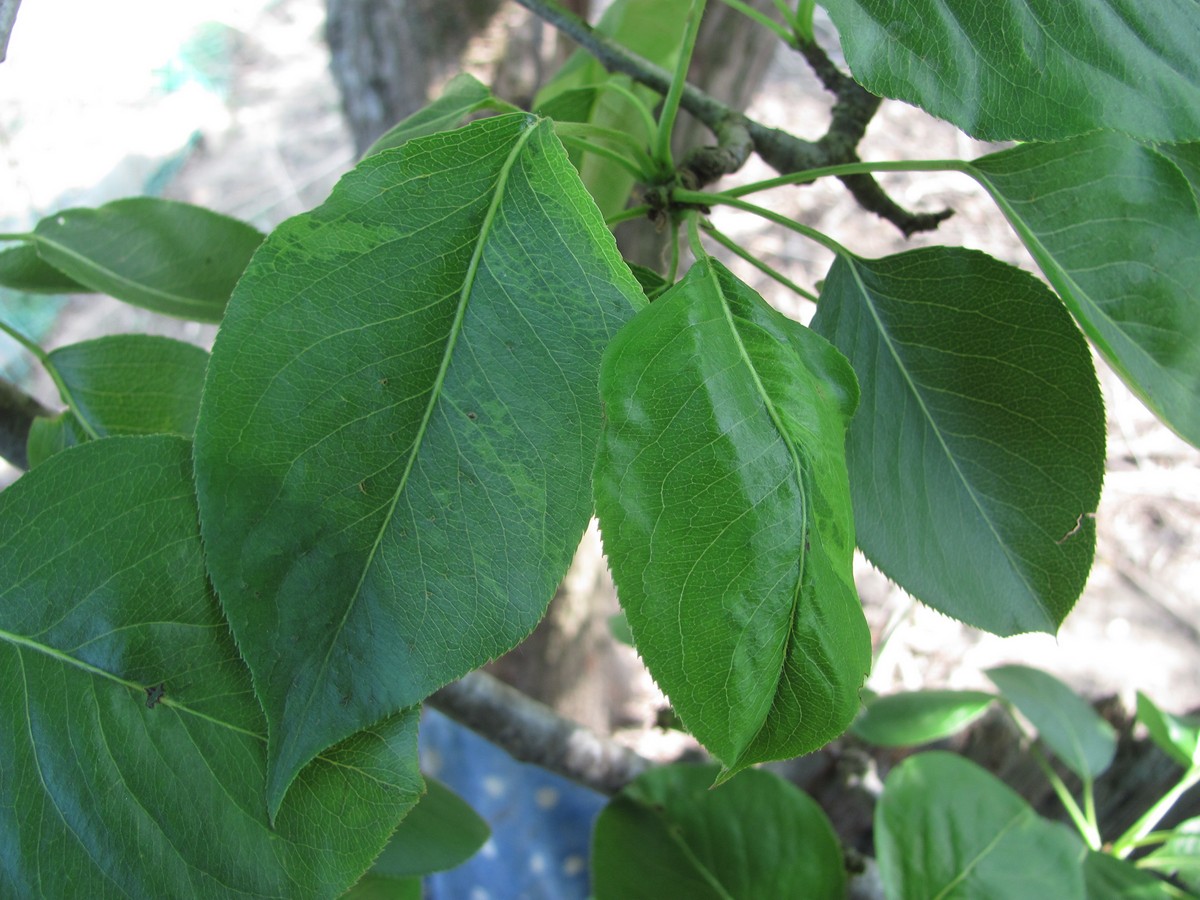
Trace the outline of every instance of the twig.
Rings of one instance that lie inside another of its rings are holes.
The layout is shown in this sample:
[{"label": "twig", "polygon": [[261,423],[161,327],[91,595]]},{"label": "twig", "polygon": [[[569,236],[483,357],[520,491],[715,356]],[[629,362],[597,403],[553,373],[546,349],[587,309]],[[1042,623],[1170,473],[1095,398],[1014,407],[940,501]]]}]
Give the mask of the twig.
[{"label": "twig", "polygon": [[434,693],[427,701],[431,706],[505,750],[517,760],[539,766],[606,795],[613,795],[654,764],[639,754],[558,715],[554,711],[486,673],[474,672]]},{"label": "twig", "polygon": [[43,406],[38,400],[22,391],[15,385],[4,379],[0,379],[0,455],[12,465],[23,470],[28,468],[27,444],[30,428],[35,418],[39,416],[53,416],[53,412]]},{"label": "twig", "polygon": [[[826,69],[857,89],[844,88],[845,100],[840,99],[828,134],[815,144],[750,119],[693,85],[685,83],[679,105],[710,129],[718,139],[718,148],[702,148],[690,155],[682,167],[686,184],[696,189],[722,175],[737,171],[753,149],[771,167],[783,174],[858,160],[854,150],[879,102],[830,63]],[[594,30],[589,24],[552,0],[516,0],[521,5],[583,47],[608,70],[620,72],[664,95],[671,85],[671,73]],[[843,179],[859,205],[896,225],[906,235],[934,228],[951,213],[915,214],[903,209],[885,193],[871,175]]]},{"label": "twig", "polygon": [[0,0],[0,63],[6,59],[8,43],[14,26],[17,13],[21,0]]}]

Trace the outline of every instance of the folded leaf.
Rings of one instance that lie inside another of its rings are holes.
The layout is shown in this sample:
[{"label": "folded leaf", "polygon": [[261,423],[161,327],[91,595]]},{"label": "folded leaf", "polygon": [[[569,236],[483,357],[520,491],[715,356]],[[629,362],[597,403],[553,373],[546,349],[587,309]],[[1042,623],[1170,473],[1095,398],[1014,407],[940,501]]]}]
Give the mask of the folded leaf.
[{"label": "folded leaf", "polygon": [[125,897],[333,896],[348,887],[370,863],[422,789],[416,757],[416,714],[407,712],[344,741],[307,768],[271,828],[263,805],[267,757],[265,727],[249,678],[208,584],[203,562],[187,441],[176,437],[118,437],[65,450],[0,494],[0,776],[5,800],[0,806],[0,896]]},{"label": "folded leaf", "polygon": [[875,260],[838,258],[827,277],[812,327],[839,347],[855,367],[864,397],[849,431],[847,450],[858,542],[864,553],[887,575],[920,600],[967,623],[1001,635],[1030,631],[1054,632],[1082,592],[1094,555],[1094,523],[1105,459],[1105,419],[1093,365],[1084,340],[1055,296],[1035,277],[976,251],[935,247]]},{"label": "folded leaf", "polygon": [[717,773],[715,766],[674,765],[650,770],[618,794],[600,813],[593,835],[593,888],[597,900],[655,900],[682,898],[689,900],[728,900],[732,898],[802,897],[811,900],[838,900],[845,897],[846,886],[841,847],[828,819],[817,803],[794,786],[767,771],[747,770],[716,790],[708,789]]},{"label": "folded leaf", "polygon": [[95,209],[68,209],[40,221],[33,232],[36,249],[42,260],[91,290],[105,293],[122,301],[160,313],[205,322],[219,322],[235,284],[264,235],[240,221],[197,206],[155,198],[141,197],[114,201]]},{"label": "folded leaf", "polygon": [[369,157],[340,182],[325,205],[280,225],[256,256],[238,288],[213,350],[197,430],[197,481],[210,571],[271,726],[269,807],[274,811],[296,772],[322,748],[406,706],[511,648],[535,627],[570,561],[592,510],[588,478],[601,423],[597,383],[600,354],[612,334],[645,301],[547,121],[510,114],[409,142],[402,149]]},{"label": "folded leaf", "polygon": [[[1100,133],[1059,144],[1025,145],[975,160],[969,168],[996,199],[1040,267],[1099,352],[1148,407],[1184,439],[1200,447],[1200,239],[1200,214],[1195,193],[1177,165],[1152,149],[1121,135]],[[1195,157],[1182,147],[1175,155],[1179,162]]]},{"label": "folded leaf", "polygon": [[1085,897],[1082,866],[1087,850],[1066,826],[1040,818],[1020,796],[979,766],[954,754],[930,751],[907,759],[890,773],[875,812],[875,841],[880,872],[890,898],[920,900],[935,897],[990,897],[1017,900],[1035,897],[1081,900]]},{"label": "folded leaf", "polygon": [[1188,0],[970,0],[822,0],[840,33],[847,60],[856,78],[874,93],[911,102],[983,140],[1055,140],[1104,128],[1161,141],[1197,140],[1200,130],[1200,3]]},{"label": "folded leaf", "polygon": [[53,417],[36,417],[31,424],[27,444],[27,454],[30,469],[40,464],[51,456],[69,447],[74,446],[89,439],[78,420],[70,410],[66,410]]},{"label": "folded leaf", "polygon": [[594,479],[597,512],[619,595],[639,651],[685,725],[732,772],[758,761],[799,755],[822,745],[845,730],[859,708],[858,693],[870,662],[870,639],[852,578],[853,528],[843,450],[846,423],[856,404],[857,386],[845,358],[816,334],[780,315],[719,263],[705,259],[624,328],[606,352],[600,379],[607,414]]},{"label": "folded leaf", "polygon": [[41,259],[32,244],[24,244],[0,251],[0,286],[23,292],[45,294],[88,293],[89,289],[75,281]]}]

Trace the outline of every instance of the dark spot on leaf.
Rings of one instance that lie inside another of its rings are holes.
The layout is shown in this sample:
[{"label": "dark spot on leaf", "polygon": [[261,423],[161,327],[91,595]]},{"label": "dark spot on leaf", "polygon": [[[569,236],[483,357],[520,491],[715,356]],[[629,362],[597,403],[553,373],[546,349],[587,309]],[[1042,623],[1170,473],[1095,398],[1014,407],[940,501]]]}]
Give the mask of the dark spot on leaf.
[{"label": "dark spot on leaf", "polygon": [[148,709],[152,709],[158,704],[165,694],[165,683],[161,683],[145,688],[145,691],[147,696],[146,705]]},{"label": "dark spot on leaf", "polygon": [[379,380],[379,384],[383,386],[387,386],[389,383],[389,379],[385,378],[383,378]]},{"label": "dark spot on leaf", "polygon": [[477,414],[473,411],[468,411],[466,414],[468,419],[475,421],[477,418]]}]

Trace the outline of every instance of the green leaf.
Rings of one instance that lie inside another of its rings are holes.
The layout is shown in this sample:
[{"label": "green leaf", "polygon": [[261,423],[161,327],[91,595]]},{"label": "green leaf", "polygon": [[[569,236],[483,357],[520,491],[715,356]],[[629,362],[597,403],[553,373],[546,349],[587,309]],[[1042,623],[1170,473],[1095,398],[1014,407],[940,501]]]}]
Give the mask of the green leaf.
[{"label": "green leaf", "polygon": [[1067,827],[1040,818],[1020,796],[976,764],[950,753],[930,752],[908,758],[890,773],[875,812],[875,836],[878,864],[890,900],[986,897],[995,900],[1025,900],[1036,897],[1070,900],[1085,897],[1082,870],[1085,848]]},{"label": "green leaf", "polygon": [[1043,671],[1019,665],[1010,665],[989,669],[986,673],[1001,692],[1036,728],[1043,742],[1081,779],[1094,779],[1109,768],[1116,752],[1116,735],[1114,729],[1081,697],[1063,682]]},{"label": "green leaf", "polygon": [[1193,193],[1200,203],[1200,142],[1194,142],[1183,144],[1160,144],[1154,148],[1157,152],[1166,157],[1176,164],[1192,187]]},{"label": "green leaf", "polygon": [[393,126],[372,144],[365,153],[364,157],[391,148],[398,147],[412,139],[456,128],[469,115],[480,110],[489,108],[496,102],[490,90],[470,74],[460,73],[449,81],[437,99]]},{"label": "green leaf", "polygon": [[653,301],[671,286],[665,277],[651,269],[634,263],[628,263],[630,270],[641,286],[648,300]]},{"label": "green leaf", "polygon": [[164,337],[140,334],[104,337],[59,348],[48,354],[50,363],[57,372],[76,412],[101,437],[122,434],[176,434],[190,438],[194,430],[208,357],[207,351],[193,345]]},{"label": "green leaf", "polygon": [[857,401],[857,385],[844,357],[816,334],[779,314],[719,263],[705,259],[622,330],[605,353],[600,380],[607,415],[594,477],[596,507],[611,568],[639,651],[686,726],[732,772],[756,762],[808,752],[844,732],[859,709],[858,693],[870,663],[870,638],[852,579],[853,528],[843,450],[845,427]]},{"label": "green leaf", "polygon": [[156,198],[140,197],[114,201],[98,208],[64,210],[39,222],[34,231],[34,242],[41,259],[89,289],[102,292],[130,304],[169,315],[206,322],[219,322],[234,286],[264,236],[248,224],[200,207]]},{"label": "green leaf", "polygon": [[1137,693],[1137,720],[1147,728],[1151,738],[1157,746],[1186,769],[1200,765],[1200,719],[1177,716],[1164,712],[1142,693]]},{"label": "green leaf", "polygon": [[423,895],[421,878],[410,878],[396,879],[368,873],[343,896],[343,900],[422,900]]},{"label": "green leaf", "polygon": [[593,889],[596,900],[729,900],[733,898],[801,897],[811,900],[845,897],[846,887],[841,847],[829,821],[817,803],[791,784],[763,770],[747,770],[715,790],[708,789],[717,773],[716,766],[674,765],[651,769],[626,788],[602,810],[593,831]]},{"label": "green leaf", "polygon": [[306,769],[271,827],[263,803],[267,764],[265,722],[205,574],[192,482],[190,445],[179,437],[115,437],[63,451],[0,494],[0,771],[5,800],[0,806],[0,895],[62,897],[308,897],[342,892],[367,867],[422,789],[416,756],[417,714],[409,711],[349,738]]},{"label": "green leaf", "polygon": [[609,630],[613,638],[617,641],[631,647],[636,647],[632,631],[630,628],[627,616],[623,611],[619,612],[608,617]]},{"label": "green leaf", "polygon": [[1176,878],[1191,891],[1200,893],[1200,816],[1185,821],[1172,830],[1164,843],[1141,860],[1140,864]]},{"label": "green leaf", "polygon": [[30,470],[39,465],[51,456],[63,450],[88,440],[88,436],[73,413],[67,410],[53,417],[36,417],[31,424],[29,435],[27,441],[27,452]]},{"label": "green leaf", "polygon": [[854,723],[852,730],[857,736],[874,745],[893,747],[915,746],[942,739],[954,734],[980,717],[995,699],[994,695],[978,691],[927,690],[901,693],[879,698],[868,703],[865,710]]},{"label": "green leaf", "polygon": [[515,645],[536,626],[568,566],[591,512],[588,476],[600,427],[599,356],[615,330],[645,301],[547,121],[511,114],[409,142],[402,151],[370,156],[340,182],[325,205],[281,225],[268,240],[240,283],[213,350],[196,437],[198,491],[210,571],[271,726],[269,807],[274,811],[297,770],[322,748],[422,698]]},{"label": "green leaf", "polygon": [[1089,850],[1084,862],[1083,871],[1086,891],[1085,896],[1090,900],[1161,900],[1172,896],[1162,881],[1154,876],[1140,870],[1134,864],[1100,852]]},{"label": "green leaf", "polygon": [[0,286],[27,293],[48,294],[88,293],[89,289],[70,278],[40,258],[34,245],[25,244],[0,251]]},{"label": "green leaf", "polygon": [[1056,140],[1104,128],[1162,141],[1196,140],[1200,135],[1200,9],[1197,0],[1016,0],[910,0],[899,6],[892,0],[822,0],[840,33],[847,61],[856,79],[874,93],[910,102],[984,140]]},{"label": "green leaf", "polygon": [[1200,217],[1196,197],[1177,165],[1151,149],[1117,134],[1093,134],[1060,144],[1021,146],[976,160],[968,167],[995,198],[1046,276],[1096,348],[1141,400],[1182,438],[1200,446],[1200,293]]},{"label": "green leaf", "polygon": [[1083,589],[1094,555],[1094,523],[1105,459],[1105,419],[1094,369],[1086,344],[1057,299],[1035,277],[975,251],[934,247],[876,260],[840,256],[828,275],[812,327],[839,347],[855,366],[864,397],[849,431],[847,453],[859,547],[883,572],[916,597],[948,615],[1002,636],[1029,631],[1055,632]]},{"label": "green leaf", "polygon": [[474,855],[490,836],[490,827],[464,800],[440,782],[427,777],[426,782],[427,792],[413,810],[404,818],[368,874],[397,879],[423,875],[454,868]]}]

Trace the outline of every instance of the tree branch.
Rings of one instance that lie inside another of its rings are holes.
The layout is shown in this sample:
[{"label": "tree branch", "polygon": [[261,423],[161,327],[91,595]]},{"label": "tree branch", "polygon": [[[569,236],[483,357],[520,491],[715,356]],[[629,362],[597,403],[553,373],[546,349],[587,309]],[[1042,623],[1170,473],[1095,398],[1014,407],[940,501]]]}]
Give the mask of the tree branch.
[{"label": "tree branch", "polygon": [[0,379],[0,456],[16,467],[24,470],[28,468],[27,444],[30,428],[34,419],[39,416],[54,416],[53,412],[44,407],[38,400],[22,391],[15,385],[4,379]]},{"label": "tree branch", "polygon": [[474,672],[436,692],[426,702],[436,709],[502,748],[519,761],[534,764],[606,795],[613,795],[654,764],[626,748],[558,715],[554,711],[486,673]]},{"label": "tree branch", "polygon": [[14,26],[17,13],[21,0],[0,0],[0,63],[6,59],[7,49],[12,30]]},{"label": "tree branch", "polygon": [[[802,50],[823,67],[817,73],[838,98],[829,132],[816,144],[753,121],[695,86],[686,83],[680,105],[711,130],[718,140],[717,148],[701,148],[689,155],[684,164],[684,180],[697,188],[725,174],[739,170],[752,150],[780,174],[857,161],[855,148],[880,102],[845,74],[841,73],[818,46],[815,51]],[[577,42],[608,70],[622,73],[664,95],[671,83],[671,73],[616,43],[552,0],[516,0],[521,5]],[[858,175],[842,180],[860,205],[896,225],[906,235],[934,228],[951,213],[917,214],[903,209],[885,193],[871,175]]]}]

